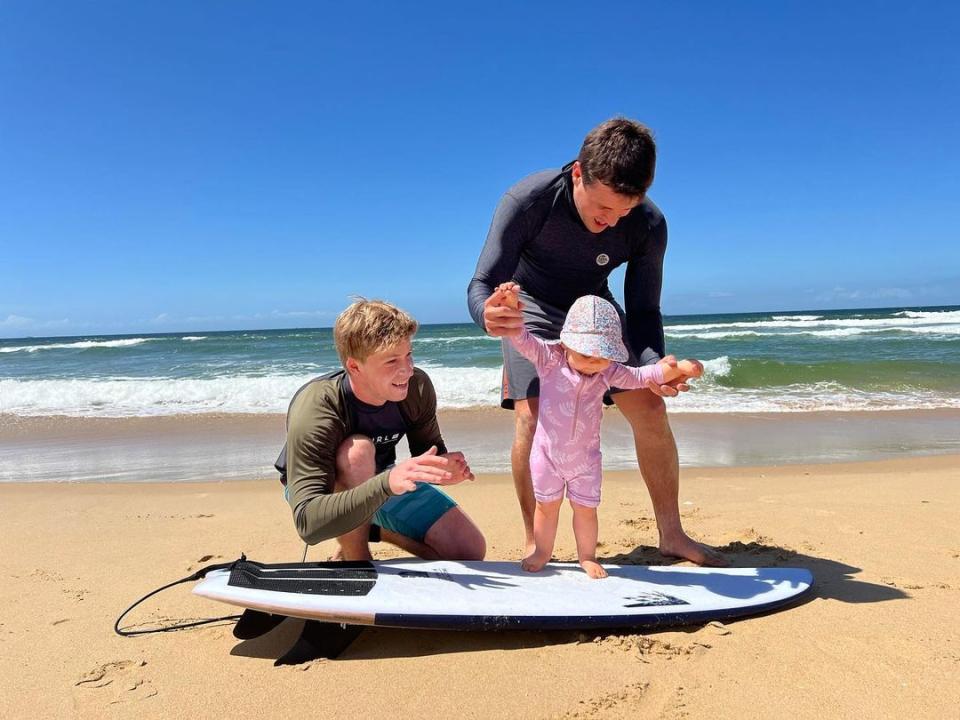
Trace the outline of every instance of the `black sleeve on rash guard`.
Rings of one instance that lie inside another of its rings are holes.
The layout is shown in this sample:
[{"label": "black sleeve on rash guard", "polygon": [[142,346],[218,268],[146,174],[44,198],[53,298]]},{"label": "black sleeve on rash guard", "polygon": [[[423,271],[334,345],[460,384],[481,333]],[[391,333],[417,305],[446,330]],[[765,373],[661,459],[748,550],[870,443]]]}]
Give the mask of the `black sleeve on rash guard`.
[{"label": "black sleeve on rash guard", "polygon": [[514,197],[507,193],[501,199],[495,211],[493,219],[473,277],[469,283],[467,292],[468,308],[473,319],[480,328],[485,330],[483,319],[484,303],[499,284],[510,280],[518,265],[521,249],[527,238],[525,215],[520,204]]},{"label": "black sleeve on rash guard", "polygon": [[665,219],[660,218],[659,222],[651,228],[640,252],[628,261],[624,285],[624,295],[628,340],[642,365],[654,364],[665,355],[665,345],[660,304],[664,257],[667,244],[667,229]]}]

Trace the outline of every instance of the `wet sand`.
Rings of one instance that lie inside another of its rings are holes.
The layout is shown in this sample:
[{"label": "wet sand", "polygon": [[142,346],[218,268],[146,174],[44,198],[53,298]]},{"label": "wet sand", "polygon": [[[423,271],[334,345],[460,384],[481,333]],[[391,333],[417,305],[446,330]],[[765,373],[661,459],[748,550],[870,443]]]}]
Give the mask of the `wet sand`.
[{"label": "wet sand", "polygon": [[[126,418],[19,417],[0,414],[0,482],[97,481],[155,482],[277,478],[272,465],[284,441],[284,415],[219,415],[207,414]],[[861,413],[699,414],[674,413],[670,415],[682,466],[702,467],[867,461],[908,456],[960,453],[960,409]],[[475,471],[487,473],[508,472],[513,414],[498,408],[441,411],[441,424],[448,447],[464,451]],[[615,470],[636,468],[631,430],[616,408],[605,411],[602,435],[605,468]],[[400,458],[405,457],[405,443],[400,444]]]}]

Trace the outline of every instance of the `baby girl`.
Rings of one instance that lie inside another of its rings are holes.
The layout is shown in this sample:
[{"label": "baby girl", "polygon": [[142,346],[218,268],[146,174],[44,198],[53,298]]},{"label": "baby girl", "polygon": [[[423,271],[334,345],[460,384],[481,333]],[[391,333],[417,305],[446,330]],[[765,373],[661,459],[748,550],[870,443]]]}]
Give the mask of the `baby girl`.
[{"label": "baby girl", "polygon": [[[620,317],[613,305],[601,298],[588,295],[577,299],[568,312],[558,342],[548,342],[532,335],[523,327],[509,338],[518,351],[535,365],[540,379],[539,411],[530,459],[533,488],[537,503],[534,518],[535,551],[521,562],[523,569],[532,572],[540,571],[552,556],[560,508],[565,492],[573,511],[573,526],[580,565],[592,579],[606,577],[606,572],[596,559],[598,525],[596,509],[600,501],[601,473],[600,429],[603,395],[609,388],[632,389],[645,387],[650,381],[663,385],[679,378],[699,377],[704,369],[697,360],[673,361],[672,357],[644,367],[631,367],[620,364],[629,358],[623,341]],[[511,282],[498,286],[504,304],[517,308],[519,286]]]}]

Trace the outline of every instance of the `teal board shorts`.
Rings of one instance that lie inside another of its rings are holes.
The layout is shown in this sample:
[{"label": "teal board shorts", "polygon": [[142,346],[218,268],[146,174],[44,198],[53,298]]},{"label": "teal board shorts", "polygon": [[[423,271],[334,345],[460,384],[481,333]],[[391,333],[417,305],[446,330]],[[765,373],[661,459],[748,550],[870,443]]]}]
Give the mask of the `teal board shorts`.
[{"label": "teal board shorts", "polygon": [[[432,485],[418,482],[416,490],[400,495],[390,497],[372,517],[372,524],[408,537],[422,543],[430,528],[449,510],[457,505],[447,494]],[[289,502],[289,488],[284,485],[284,496]]]},{"label": "teal board shorts", "polygon": [[372,523],[386,529],[405,536],[422,543],[428,530],[450,509],[456,507],[456,503],[447,495],[435,486],[425,483],[417,483],[416,490],[389,498],[373,516]]}]

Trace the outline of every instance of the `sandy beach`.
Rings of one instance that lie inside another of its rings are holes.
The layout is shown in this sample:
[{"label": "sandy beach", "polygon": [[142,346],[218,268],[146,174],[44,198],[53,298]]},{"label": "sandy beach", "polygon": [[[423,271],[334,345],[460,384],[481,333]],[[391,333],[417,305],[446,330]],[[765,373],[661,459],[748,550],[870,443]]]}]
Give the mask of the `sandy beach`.
[{"label": "sandy beach", "polygon": [[[814,572],[817,587],[808,602],[780,612],[730,623],[634,634],[427,632],[369,629],[338,659],[274,668],[299,629],[294,621],[255,641],[237,641],[230,622],[170,633],[121,638],[111,628],[118,614],[139,596],[211,562],[234,559],[242,552],[261,562],[298,560],[302,549],[274,480],[207,483],[0,483],[0,548],[5,559],[0,626],[0,689],[7,717],[330,717],[361,716],[507,718],[579,717],[747,718],[790,717],[942,718],[955,715],[960,685],[960,633],[952,620],[960,601],[960,456],[944,455],[867,463],[683,469],[680,501],[686,527],[697,538],[720,545],[736,566],[803,566]],[[611,563],[662,563],[647,495],[634,472],[606,474],[601,515],[601,557]],[[451,492],[487,533],[490,559],[519,559],[519,526],[510,478],[488,474]],[[183,584],[148,601],[124,623],[136,628],[232,614],[232,608],[193,597]],[[558,560],[574,559],[573,539],[565,513],[555,555]],[[328,542],[311,550],[309,559],[325,559],[333,545]],[[399,554],[377,545],[381,559]]]}]

